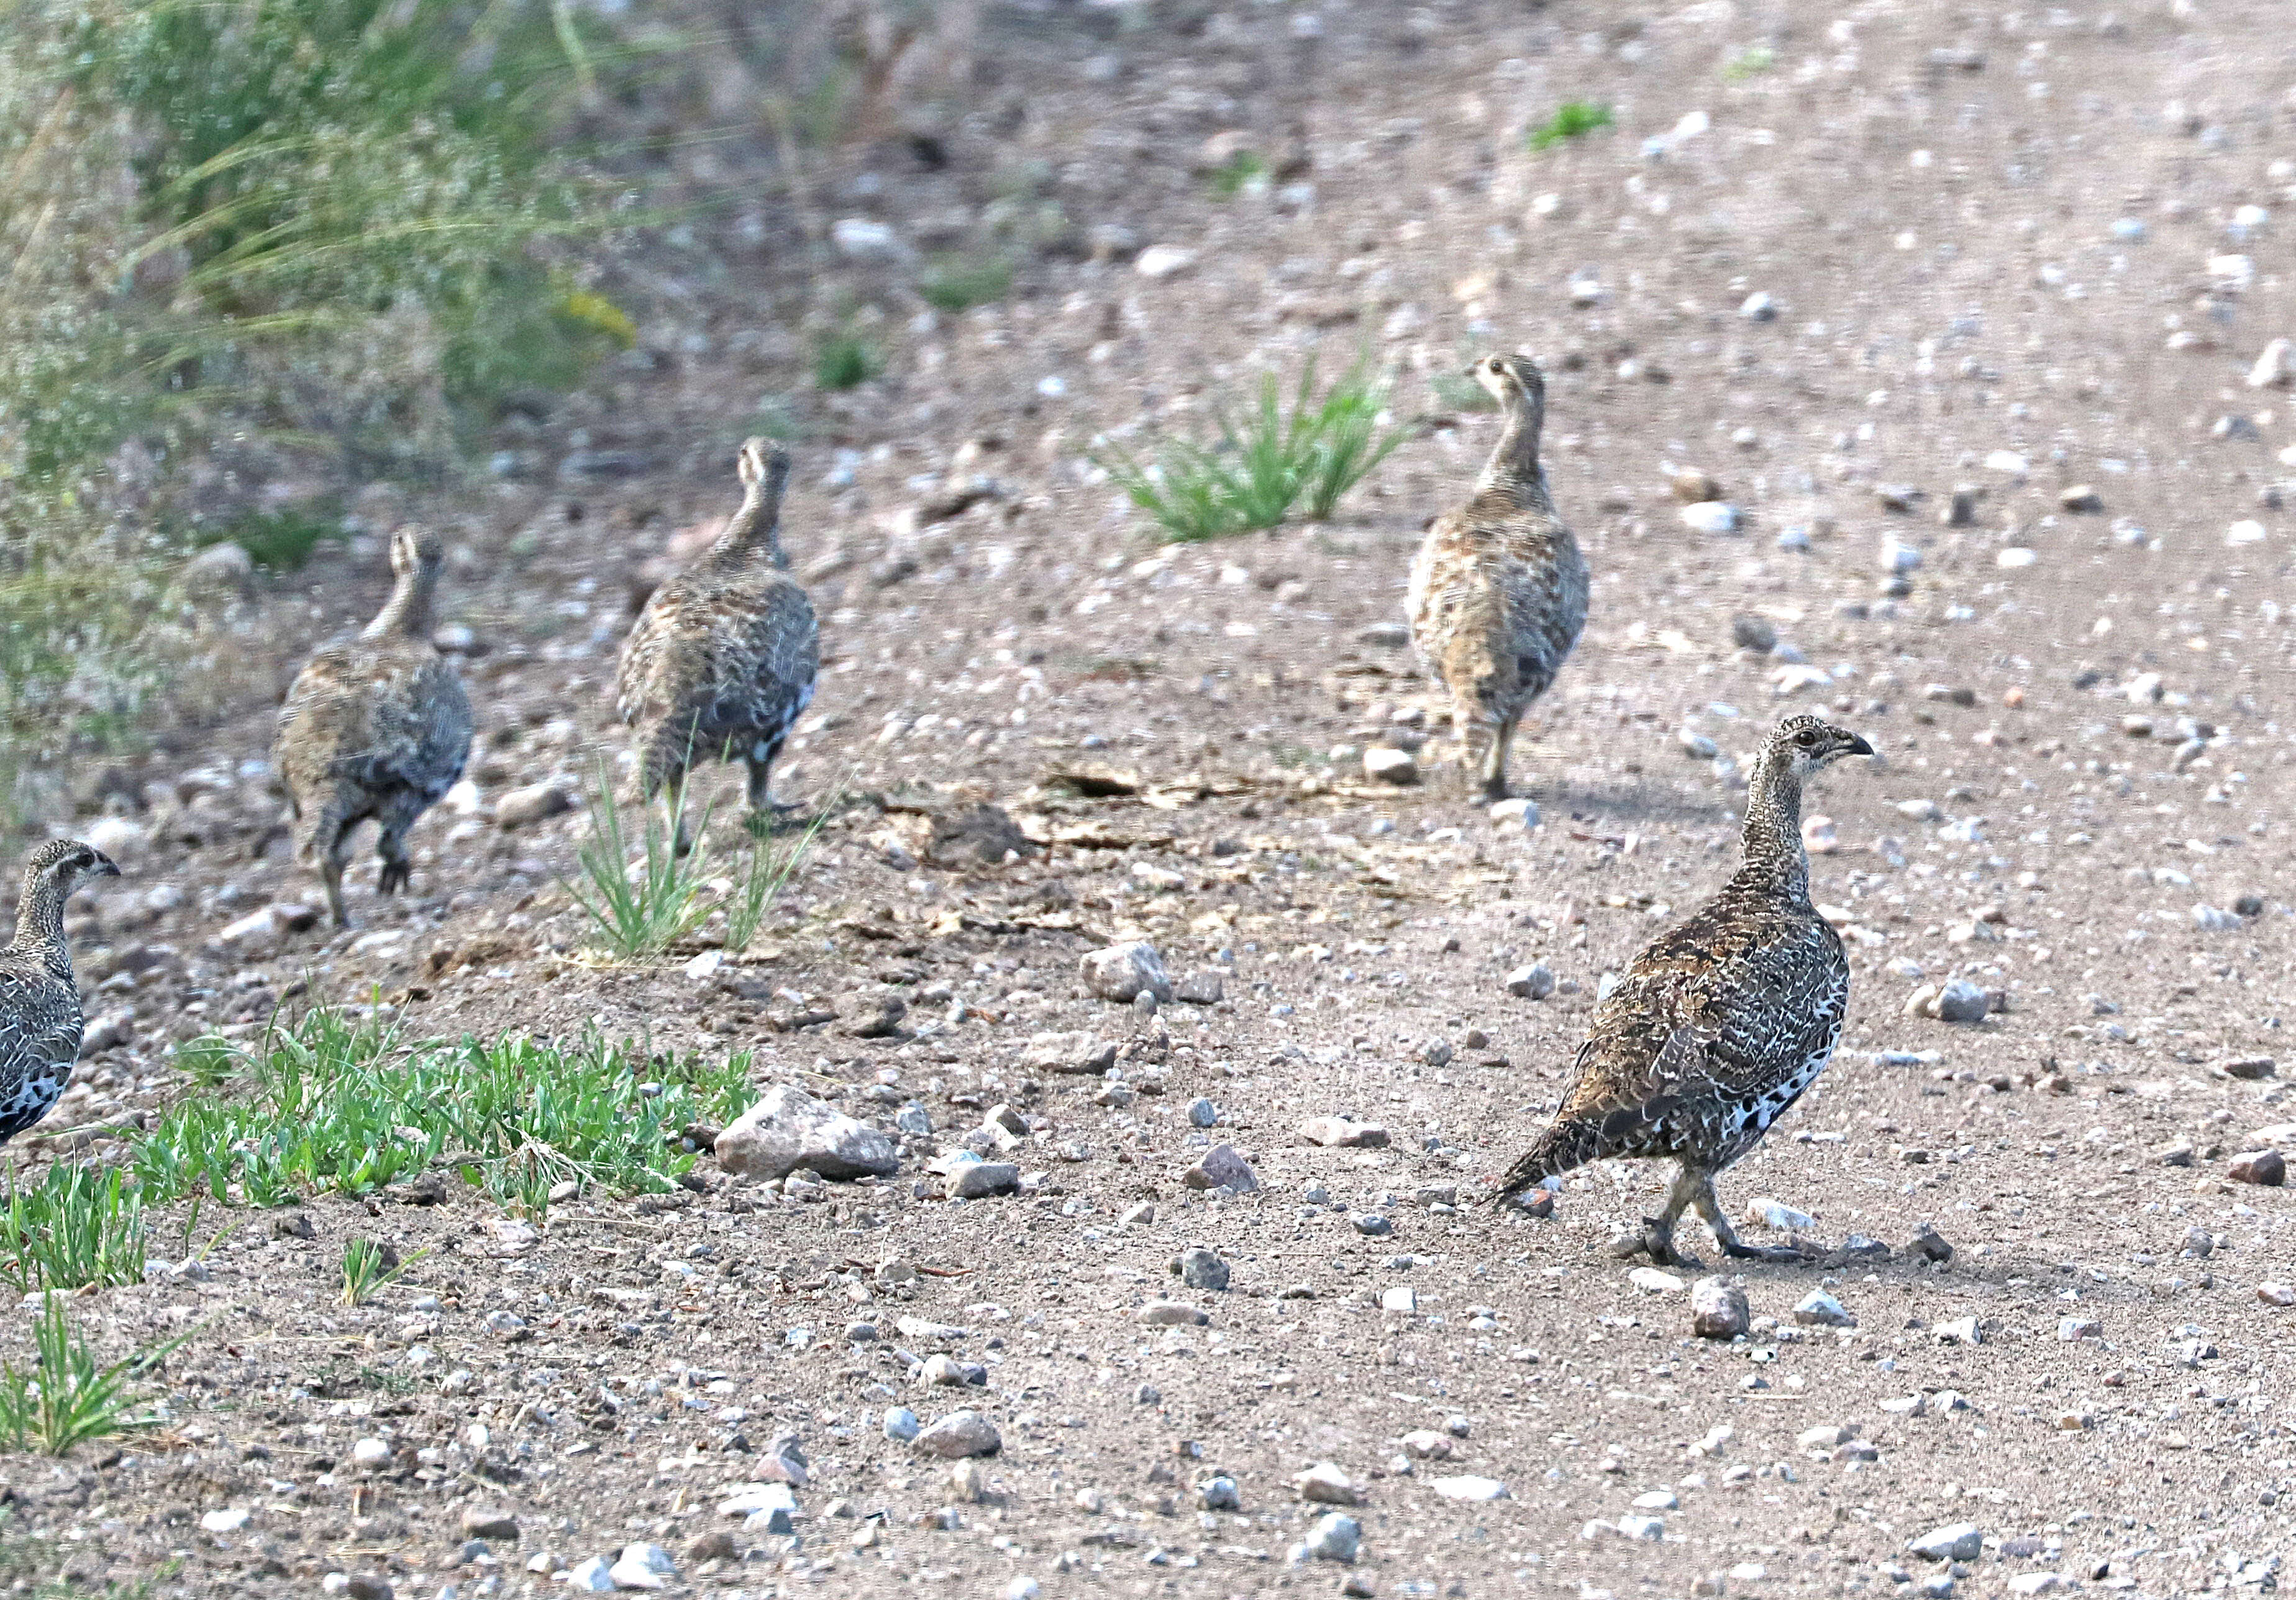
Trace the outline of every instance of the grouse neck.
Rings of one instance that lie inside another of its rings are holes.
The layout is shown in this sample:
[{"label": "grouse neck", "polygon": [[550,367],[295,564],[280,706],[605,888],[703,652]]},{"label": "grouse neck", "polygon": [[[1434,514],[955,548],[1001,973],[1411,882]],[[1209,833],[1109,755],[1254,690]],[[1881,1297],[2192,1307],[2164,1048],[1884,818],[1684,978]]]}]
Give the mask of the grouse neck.
[{"label": "grouse neck", "polygon": [[729,564],[762,552],[777,569],[789,565],[779,541],[779,514],[784,478],[780,472],[769,472],[766,480],[748,487],[742,503],[714,545],[712,554],[720,564]]},{"label": "grouse neck", "polygon": [[1800,780],[1788,766],[1764,758],[1757,767],[1751,787],[1750,800],[1742,831],[1742,874],[1752,874],[1804,900],[1808,899],[1808,859],[1800,832],[1802,796]]},{"label": "grouse neck", "polygon": [[1518,396],[1508,404],[1505,425],[1476,485],[1479,492],[1496,488],[1510,490],[1520,500],[1540,489],[1544,482],[1539,456],[1544,403]]},{"label": "grouse neck", "polygon": [[28,877],[18,909],[14,948],[24,955],[37,956],[51,973],[68,981],[71,976],[68,945],[64,938],[62,913],[65,896],[59,883],[44,874]]},{"label": "grouse neck", "polygon": [[389,602],[365,631],[364,637],[379,638],[397,636],[428,639],[432,632],[432,604],[437,572],[420,563],[414,571],[399,574]]}]

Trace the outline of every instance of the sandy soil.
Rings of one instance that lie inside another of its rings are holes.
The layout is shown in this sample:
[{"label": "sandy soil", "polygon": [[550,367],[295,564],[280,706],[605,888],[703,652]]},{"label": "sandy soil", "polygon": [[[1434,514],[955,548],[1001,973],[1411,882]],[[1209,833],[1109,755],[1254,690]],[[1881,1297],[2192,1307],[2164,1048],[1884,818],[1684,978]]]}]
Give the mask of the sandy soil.
[{"label": "sandy soil", "polygon": [[[76,778],[83,831],[107,802],[144,837],[78,933],[94,1013],[132,1012],[45,1134],[164,1104],[171,1040],[256,1028],[282,998],[383,997],[417,1033],[603,1030],[755,1063],[884,1127],[910,1102],[931,1120],[895,1178],[801,1201],[714,1180],[682,1208],[586,1195],[529,1241],[483,1202],[313,1202],[306,1239],[250,1214],[204,1266],[99,1297],[109,1348],[201,1325],[168,1372],[173,1427],[120,1448],[0,1462],[18,1532],[46,1538],[66,1578],[194,1593],[524,1596],[634,1542],[668,1550],[673,1590],[757,1595],[1845,1594],[2270,1588],[2288,1538],[2290,1322],[2259,1289],[2294,1279],[2285,1192],[2230,1180],[2234,1157],[2295,1133],[2280,1078],[2222,1063],[2285,1055],[2289,561],[2296,393],[2248,378],[2272,338],[2295,334],[2296,99],[2279,8],[2262,4],[2042,7],[1332,4],[990,8],[974,112],[942,130],[935,168],[906,141],[855,150],[785,187],[767,140],[678,176],[760,197],[627,264],[646,343],[547,421],[506,430],[491,491],[419,511],[456,545],[447,609],[481,719],[478,811],[423,822],[413,903],[381,903],[361,866],[353,934],[232,951],[220,930],[266,903],[317,901],[290,862],[263,771],[267,698],[142,760]],[[1474,1203],[1553,1102],[1602,980],[1728,872],[1743,759],[1782,710],[1825,706],[1883,753],[1827,775],[1815,884],[1854,948],[1849,1029],[1822,1084],[1723,1186],[1811,1213],[1826,1261],[1743,1272],[1754,1331],[1734,1343],[1693,1338],[1687,1296],[1603,1252],[1665,1174],[1592,1169],[1539,1221]],[[562,890],[582,816],[498,829],[499,796],[555,777],[575,791],[621,748],[604,692],[630,596],[677,532],[726,509],[755,396],[784,394],[801,434],[786,535],[825,621],[823,689],[780,787],[836,809],[754,960],[602,970]],[[1527,833],[1467,802],[1428,687],[1393,638],[1410,549],[1488,447],[1490,416],[1445,414],[1326,525],[1200,546],[1159,546],[1086,457],[1097,433],[1179,425],[1313,351],[1393,364],[1398,412],[1443,411],[1429,383],[1488,347],[1534,351],[1550,373],[1549,473],[1596,573],[1589,630],[1515,759],[1541,820]],[[384,564],[368,538],[249,602],[234,624],[285,679],[308,645],[372,611]],[[948,316],[914,298],[913,264],[841,251],[837,219],[885,221],[903,253],[1025,247],[1008,302]],[[1085,994],[1080,957],[1137,937],[1225,995],[1148,1017]],[[926,1164],[1004,1103],[1024,1113],[1021,1195],[933,1200]],[[788,1434],[809,1463],[792,1539],[718,1512]],[[986,1415],[1002,1446],[962,1475],[883,1429],[892,1407]],[[1007,864],[933,857],[930,816],[997,804],[1044,848]],[[366,1309],[332,1304],[341,1243],[376,1231],[430,1257]],[[1293,1477],[1328,1461],[1360,1497],[1357,1560],[1290,1559],[1322,1516]],[[851,318],[884,349],[885,375],[845,396],[809,387],[811,341]],[[1066,1031],[1119,1046],[1134,1099],[1036,1063],[1029,1041]],[[1230,129],[1277,169],[1270,192],[1219,200],[1195,168]],[[1522,135],[1566,99],[1611,103],[1617,128],[1533,154]],[[1257,1192],[1210,1199],[1181,1175],[1218,1142],[1249,1158]],[[1962,978],[1995,997],[1979,1024],[1906,1013],[1917,990]],[[1374,788],[1354,751],[1424,738],[1421,786]],[[1692,531],[1673,485],[1710,473],[1740,529]],[[1300,1125],[1335,1113],[1384,1126],[1383,1148],[1314,1146]],[[1982,1550],[1951,1567],[1907,1551],[1909,1538],[1966,1522]],[[900,1038],[845,1031],[889,992],[910,1007]],[[1095,799],[1057,780],[1095,763],[1139,780]],[[1220,1292],[1174,1276],[1196,1246],[1229,1266]],[[1798,1324],[1793,1309],[1823,1287],[1855,1325]],[[1144,246],[1192,252],[1169,276],[1139,273]],[[1558,981],[1543,1001],[1505,986],[1532,963]],[[1938,1264],[1908,1249],[1924,1222],[1954,1247]],[[1447,1498],[1464,1476],[1497,1480],[1506,1498]]]}]

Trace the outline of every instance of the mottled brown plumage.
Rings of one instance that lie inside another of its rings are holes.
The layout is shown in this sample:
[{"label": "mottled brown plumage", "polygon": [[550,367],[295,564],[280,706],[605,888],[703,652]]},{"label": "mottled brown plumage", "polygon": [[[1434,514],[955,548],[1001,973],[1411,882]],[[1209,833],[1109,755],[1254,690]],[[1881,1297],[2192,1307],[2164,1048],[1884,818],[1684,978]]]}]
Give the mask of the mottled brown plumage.
[{"label": "mottled brown plumage", "polygon": [[1502,434],[1467,503],[1431,523],[1411,570],[1407,605],[1413,639],[1424,667],[1449,690],[1468,772],[1491,800],[1505,798],[1508,755],[1518,721],[1529,705],[1550,686],[1583,629],[1587,609],[1589,573],[1576,540],[1554,507],[1538,455],[1544,410],[1544,380],[1537,366],[1525,357],[1494,354],[1476,363],[1472,375],[1502,403],[1506,416]]},{"label": "mottled brown plumage", "polygon": [[709,551],[654,591],[623,645],[616,686],[619,714],[636,728],[643,792],[649,798],[666,786],[678,797],[696,760],[742,760],[748,767],[748,799],[753,832],[771,825],[770,769],[791,729],[812,699],[818,673],[819,637],[814,610],[802,587],[790,576],[779,537],[780,510],[791,464],[787,452],[760,438],[745,441],[737,461],[745,499]]},{"label": "mottled brown plumage", "polygon": [[1818,1075],[1838,1041],[1846,1009],[1850,972],[1841,941],[1809,900],[1807,857],[1800,833],[1803,781],[1841,756],[1874,754],[1863,738],[1807,714],[1784,719],[1770,734],[1752,770],[1740,869],[1710,903],[1644,949],[1599,1007],[1555,1118],[1500,1184],[1502,1200],[1591,1161],[1628,1157],[1675,1159],[1681,1168],[1660,1218],[1647,1220],[1639,1247],[1660,1263],[1673,1259],[1672,1232],[1683,1209],[1694,1206],[1729,1256],[1792,1257],[1742,1245],[1718,1207],[1712,1179],[1753,1145]]},{"label": "mottled brown plumage", "polygon": [[83,1032],[83,1015],[62,923],[64,903],[79,886],[94,878],[118,875],[119,868],[103,853],[76,841],[58,840],[41,847],[27,861],[13,941],[0,951],[0,1144],[42,1120],[62,1094],[78,1057]]},{"label": "mottled brown plumage", "polygon": [[318,652],[298,675],[283,706],[273,752],[274,765],[285,786],[298,857],[320,873],[335,926],[348,926],[340,883],[353,832],[369,817],[379,825],[380,892],[391,895],[407,883],[412,874],[404,840],[413,823],[461,778],[473,734],[471,705],[455,670],[430,642],[433,599],[443,557],[437,537],[401,529],[392,538],[391,559],[397,580],[389,603],[357,638]]}]

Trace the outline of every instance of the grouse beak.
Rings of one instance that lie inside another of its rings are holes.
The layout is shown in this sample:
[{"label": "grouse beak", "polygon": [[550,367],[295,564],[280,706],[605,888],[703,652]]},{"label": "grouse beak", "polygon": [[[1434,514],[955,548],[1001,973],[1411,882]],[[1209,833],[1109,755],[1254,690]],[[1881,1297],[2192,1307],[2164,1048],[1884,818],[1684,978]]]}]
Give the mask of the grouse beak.
[{"label": "grouse beak", "polygon": [[1852,734],[1849,743],[1845,751],[1846,754],[1856,756],[1873,757],[1875,753],[1874,750],[1862,735]]}]

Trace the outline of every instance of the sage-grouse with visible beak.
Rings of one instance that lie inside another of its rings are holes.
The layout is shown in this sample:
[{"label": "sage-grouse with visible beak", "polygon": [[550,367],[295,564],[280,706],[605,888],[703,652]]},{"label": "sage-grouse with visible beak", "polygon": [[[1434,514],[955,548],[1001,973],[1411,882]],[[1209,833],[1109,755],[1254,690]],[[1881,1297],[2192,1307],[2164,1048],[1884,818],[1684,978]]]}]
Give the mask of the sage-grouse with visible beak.
[{"label": "sage-grouse with visible beak", "polygon": [[1622,1251],[1674,1262],[1673,1233],[1682,1211],[1694,1207],[1728,1257],[1802,1260],[1800,1249],[1750,1247],[1738,1239],[1716,1199],[1714,1177],[1749,1151],[1818,1076],[1841,1038],[1850,975],[1841,940],[1812,905],[1800,816],[1804,782],[1841,757],[1874,755],[1866,739],[1810,715],[1783,719],[1767,738],[1751,772],[1740,868],[1713,900],[1641,951],[1598,1010],[1554,1120],[1505,1175],[1496,1199],[1504,1200],[1595,1160],[1672,1158],[1680,1167],[1663,1209]]}]

